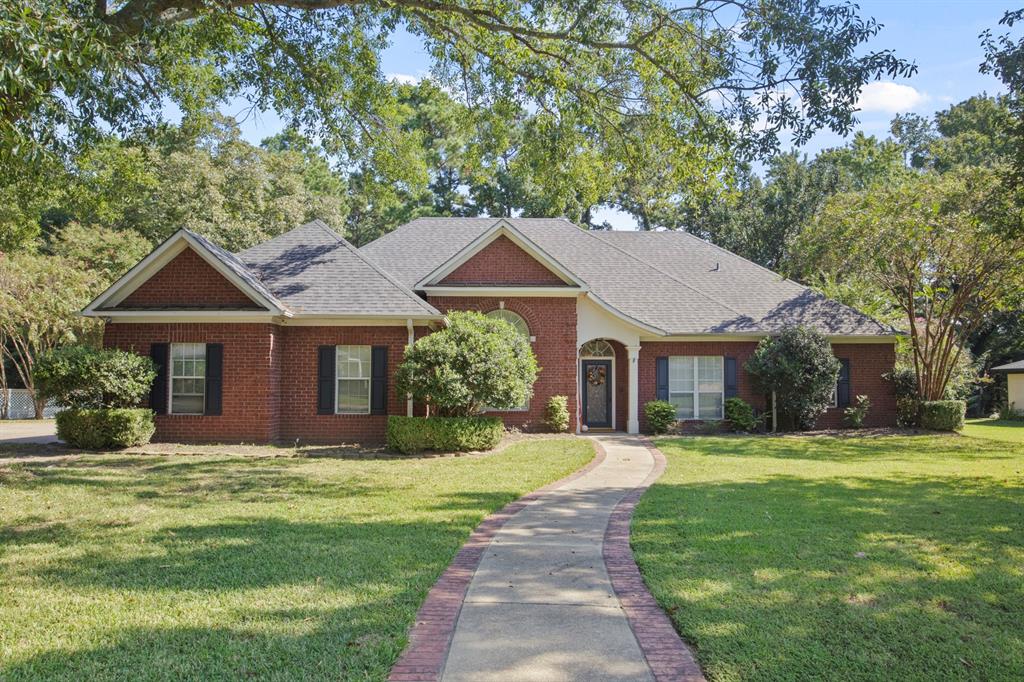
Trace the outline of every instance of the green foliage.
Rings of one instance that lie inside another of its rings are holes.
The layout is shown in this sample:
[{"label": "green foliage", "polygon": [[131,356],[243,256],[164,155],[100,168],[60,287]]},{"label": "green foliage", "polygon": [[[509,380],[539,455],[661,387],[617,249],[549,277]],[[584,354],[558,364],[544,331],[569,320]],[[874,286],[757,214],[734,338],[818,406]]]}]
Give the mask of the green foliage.
[{"label": "green foliage", "polygon": [[966,402],[961,400],[938,400],[936,401],[922,401],[920,405],[920,423],[923,428],[944,431],[959,431],[963,429],[965,421]]},{"label": "green foliage", "polygon": [[656,400],[645,403],[644,410],[649,430],[655,434],[663,434],[668,432],[674,425],[677,421],[676,410],[675,406],[667,401],[659,400]]},{"label": "green foliage", "polygon": [[520,335],[510,323],[475,312],[457,311],[448,314],[448,327],[415,341],[396,373],[397,391],[413,395],[413,399],[447,416],[470,416],[488,409],[513,409],[525,403],[532,395],[533,384],[539,371],[529,340]]},{"label": "green foliage", "polygon": [[103,408],[101,409],[70,409],[58,413],[56,418],[57,436],[70,446],[90,449],[124,448],[148,443],[155,430],[152,410],[141,408]]},{"label": "green foliage", "polygon": [[388,416],[387,429],[387,441],[388,447],[404,454],[410,454],[428,450],[448,452],[480,451],[491,450],[498,445],[504,433],[504,427],[500,418],[476,416],[472,417],[432,417],[428,418],[399,416]]},{"label": "green foliage", "polygon": [[148,393],[156,374],[152,359],[134,353],[115,349],[99,349],[89,346],[70,346],[47,351],[38,357],[33,370],[38,394],[43,400],[52,400],[66,408],[124,408],[136,406]]},{"label": "green foliage", "polygon": [[77,315],[93,296],[99,281],[99,274],[82,268],[78,263],[61,257],[24,253],[0,254],[0,356],[9,361],[26,388],[33,392],[37,417],[41,415],[45,403],[34,391],[35,387],[33,370],[36,359],[48,351],[62,345],[95,341],[101,325],[91,319]]},{"label": "green foliage", "polygon": [[779,335],[762,339],[744,367],[751,374],[758,389],[767,394],[775,393],[780,426],[785,429],[811,429],[818,416],[829,407],[841,364],[833,354],[829,341],[822,333],[800,326],[785,329]]},{"label": "green foliage", "polygon": [[566,396],[551,396],[547,403],[545,413],[545,423],[553,432],[563,432],[568,430],[569,426],[569,421],[568,400]]},{"label": "green foliage", "polygon": [[753,407],[741,398],[735,397],[726,400],[724,404],[724,414],[725,420],[729,422],[734,430],[744,432],[749,432],[755,430],[759,425],[760,421],[755,417]]},{"label": "green foliage", "polygon": [[858,429],[862,428],[871,406],[869,397],[865,395],[858,395],[855,400],[854,404],[849,406],[844,409],[845,418],[848,424],[853,428]]},{"label": "green foliage", "polygon": [[98,281],[93,288],[98,294],[100,289],[114,282],[151,252],[153,245],[146,239],[132,229],[126,229],[118,231],[98,225],[86,226],[73,222],[63,227],[49,249],[53,254],[64,258],[78,267],[98,275]]}]

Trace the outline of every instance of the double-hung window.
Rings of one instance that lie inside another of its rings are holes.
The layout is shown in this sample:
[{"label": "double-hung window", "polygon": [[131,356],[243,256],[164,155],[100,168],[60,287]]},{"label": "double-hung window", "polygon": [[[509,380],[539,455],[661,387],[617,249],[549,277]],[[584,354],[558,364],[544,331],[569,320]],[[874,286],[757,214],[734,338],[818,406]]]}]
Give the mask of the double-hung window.
[{"label": "double-hung window", "polygon": [[204,413],[206,388],[206,343],[172,343],[171,348],[171,390],[170,413],[175,414],[191,414],[200,415]]},{"label": "double-hung window", "polygon": [[342,345],[336,347],[336,412],[340,414],[370,414],[371,369],[371,346]]},{"label": "double-hung window", "polygon": [[724,362],[722,356],[674,356],[669,358],[669,401],[676,407],[677,419],[707,419],[723,419],[724,386]]}]

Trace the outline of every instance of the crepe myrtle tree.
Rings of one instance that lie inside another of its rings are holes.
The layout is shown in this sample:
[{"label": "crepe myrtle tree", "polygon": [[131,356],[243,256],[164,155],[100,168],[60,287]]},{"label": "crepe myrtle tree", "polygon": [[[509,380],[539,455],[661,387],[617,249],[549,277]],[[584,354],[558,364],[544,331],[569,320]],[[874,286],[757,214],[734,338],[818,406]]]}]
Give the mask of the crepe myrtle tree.
[{"label": "crepe myrtle tree", "polygon": [[756,387],[765,393],[775,395],[779,425],[785,429],[811,429],[816,419],[831,403],[832,392],[836,385],[840,364],[833,353],[828,339],[819,332],[799,325],[785,329],[776,336],[764,337],[744,367],[753,376]]},{"label": "crepe myrtle tree", "polygon": [[396,374],[397,389],[445,416],[469,416],[478,414],[487,409],[511,409],[523,404],[532,396],[532,388],[539,370],[529,342],[507,321],[491,318],[477,312],[450,312],[446,328],[418,340],[409,349]]}]

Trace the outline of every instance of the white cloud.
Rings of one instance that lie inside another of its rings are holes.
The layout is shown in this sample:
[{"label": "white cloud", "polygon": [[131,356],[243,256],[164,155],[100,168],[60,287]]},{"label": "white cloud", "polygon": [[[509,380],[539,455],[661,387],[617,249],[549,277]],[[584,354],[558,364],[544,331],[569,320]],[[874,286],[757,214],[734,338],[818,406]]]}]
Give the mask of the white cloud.
[{"label": "white cloud", "polygon": [[417,85],[422,79],[422,77],[408,74],[398,73],[390,73],[385,75],[385,78],[389,81],[404,85]]},{"label": "white cloud", "polygon": [[928,95],[908,85],[903,85],[888,81],[867,83],[862,89],[856,106],[863,112],[878,112],[892,114],[911,111],[928,101]]}]

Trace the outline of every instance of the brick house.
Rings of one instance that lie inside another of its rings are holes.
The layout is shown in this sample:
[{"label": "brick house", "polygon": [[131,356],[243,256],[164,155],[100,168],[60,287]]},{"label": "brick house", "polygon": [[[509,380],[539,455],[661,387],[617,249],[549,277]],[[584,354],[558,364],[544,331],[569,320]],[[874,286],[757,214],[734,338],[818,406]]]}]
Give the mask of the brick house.
[{"label": "brick house", "polygon": [[393,375],[409,342],[444,325],[446,311],[470,309],[505,318],[529,338],[542,370],[527,405],[498,413],[510,427],[541,428],[545,404],[551,395],[567,395],[575,429],[645,430],[642,404],[657,398],[670,400],[683,420],[720,420],[725,399],[736,394],[760,409],[767,407],[742,367],[760,339],[796,323],[827,333],[843,366],[833,407],[819,421],[820,426],[838,426],[850,397],[865,393],[872,400],[869,425],[895,424],[895,395],[884,375],[894,366],[896,331],[836,302],[684,232],[600,232],[583,230],[563,219],[428,218],[415,220],[358,250],[318,220],[235,255],[188,231],[178,231],[87,307],[83,314],[106,320],[104,344],[152,356],[161,369],[148,402],[157,414],[157,439],[207,441],[370,441],[383,439],[386,414],[418,414],[422,409],[392,389]]}]

